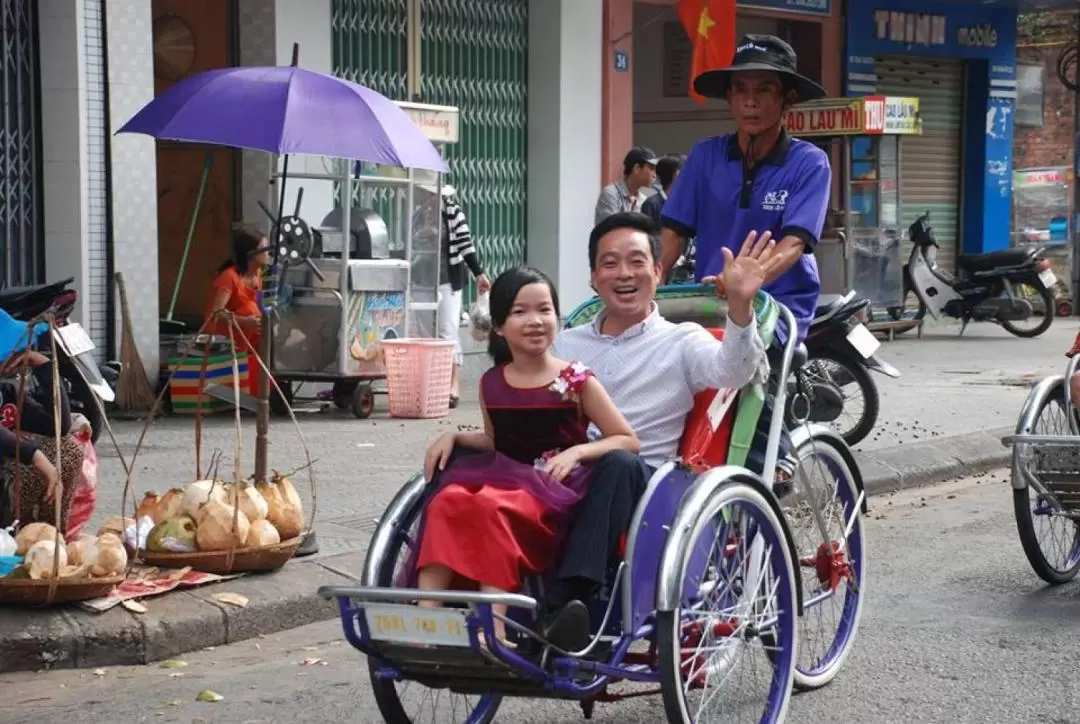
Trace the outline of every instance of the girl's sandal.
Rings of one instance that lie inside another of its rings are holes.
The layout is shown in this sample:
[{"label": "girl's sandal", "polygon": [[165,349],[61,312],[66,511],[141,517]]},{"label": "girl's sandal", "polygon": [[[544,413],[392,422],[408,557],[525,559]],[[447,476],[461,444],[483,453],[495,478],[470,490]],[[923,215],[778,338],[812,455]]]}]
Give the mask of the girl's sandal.
[{"label": "girl's sandal", "polygon": [[[477,638],[480,652],[485,658],[494,663],[505,665],[505,663],[495,655],[488,644],[485,631],[481,630],[477,632]],[[510,651],[516,651],[518,645],[502,637],[497,637],[500,645],[504,648]]]}]

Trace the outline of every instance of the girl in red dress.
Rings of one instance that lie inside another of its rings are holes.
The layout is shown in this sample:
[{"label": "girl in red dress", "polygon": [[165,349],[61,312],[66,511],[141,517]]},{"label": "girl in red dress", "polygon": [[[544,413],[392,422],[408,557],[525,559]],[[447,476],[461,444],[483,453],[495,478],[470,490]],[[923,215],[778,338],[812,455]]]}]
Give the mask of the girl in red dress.
[{"label": "girl in red dress", "polygon": [[[482,376],[479,399],[485,420],[483,433],[446,433],[433,443],[427,453],[424,472],[430,481],[438,474],[438,489],[426,507],[416,559],[417,586],[422,589],[478,589],[484,592],[518,591],[524,574],[544,572],[554,563],[561,532],[569,512],[583,496],[590,463],[613,450],[639,451],[639,439],[588,368],[554,358],[549,351],[559,325],[558,298],[552,283],[542,272],[529,268],[514,268],[501,275],[493,284],[490,301],[492,328],[488,349],[495,365]],[[601,438],[589,443],[586,431],[591,421],[600,430]],[[496,635],[505,643],[505,625],[496,617]],[[496,614],[506,616],[506,607],[492,606]],[[438,602],[420,601],[420,606],[437,607]],[[462,453],[450,462],[456,447]]]}]

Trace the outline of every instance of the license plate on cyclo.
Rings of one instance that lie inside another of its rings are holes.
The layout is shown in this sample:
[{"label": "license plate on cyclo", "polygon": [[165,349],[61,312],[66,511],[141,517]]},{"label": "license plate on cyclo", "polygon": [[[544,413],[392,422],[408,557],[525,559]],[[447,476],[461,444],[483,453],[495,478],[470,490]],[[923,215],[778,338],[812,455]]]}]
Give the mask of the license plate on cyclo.
[{"label": "license plate on cyclo", "polygon": [[57,340],[67,353],[69,357],[74,357],[94,350],[96,346],[80,323],[70,323],[56,329]]},{"label": "license plate on cyclo", "polygon": [[1056,276],[1052,270],[1048,269],[1040,272],[1038,276],[1040,280],[1046,289],[1052,289],[1057,284],[1057,280]]},{"label": "license plate on cyclo", "polygon": [[432,645],[468,648],[470,643],[466,621],[467,611],[447,608],[432,609],[400,604],[364,604],[363,612],[371,639],[390,643]]}]

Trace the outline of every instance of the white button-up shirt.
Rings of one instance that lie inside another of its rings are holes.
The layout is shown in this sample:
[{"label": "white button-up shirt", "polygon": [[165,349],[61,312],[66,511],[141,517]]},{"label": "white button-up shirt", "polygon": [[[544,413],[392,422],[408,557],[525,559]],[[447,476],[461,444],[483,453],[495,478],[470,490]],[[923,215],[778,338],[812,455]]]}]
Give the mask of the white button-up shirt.
[{"label": "white button-up shirt", "polygon": [[[695,393],[712,388],[740,389],[752,381],[765,381],[769,370],[765,348],[754,323],[742,328],[728,321],[723,343],[696,323],[675,324],[661,317],[654,304],[652,314],[643,322],[616,336],[602,334],[603,312],[589,324],[560,332],[551,351],[560,359],[580,362],[591,368],[639,437],[642,457],[654,468],[676,457],[686,418],[693,406]],[[595,428],[590,428],[591,435],[597,435]]]}]

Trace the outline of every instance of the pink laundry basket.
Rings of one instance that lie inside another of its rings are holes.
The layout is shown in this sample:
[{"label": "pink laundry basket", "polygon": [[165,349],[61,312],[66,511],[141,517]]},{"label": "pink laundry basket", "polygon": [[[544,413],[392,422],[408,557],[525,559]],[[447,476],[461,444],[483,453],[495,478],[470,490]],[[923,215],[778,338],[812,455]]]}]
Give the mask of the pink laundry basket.
[{"label": "pink laundry basket", "polygon": [[386,366],[390,416],[398,418],[440,418],[448,415],[452,373],[454,342],[446,340],[406,338],[381,341]]}]

